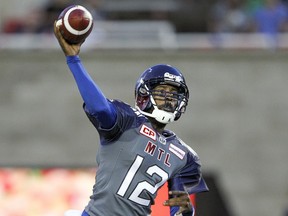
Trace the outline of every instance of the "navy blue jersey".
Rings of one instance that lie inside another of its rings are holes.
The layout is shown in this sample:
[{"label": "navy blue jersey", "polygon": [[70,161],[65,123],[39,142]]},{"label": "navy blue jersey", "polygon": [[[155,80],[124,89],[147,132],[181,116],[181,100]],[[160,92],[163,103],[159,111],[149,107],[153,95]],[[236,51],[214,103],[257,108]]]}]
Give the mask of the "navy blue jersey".
[{"label": "navy blue jersey", "polygon": [[[151,212],[151,205],[153,205],[158,190],[166,181],[170,190],[177,190],[186,191],[190,194],[196,193],[208,190],[206,185],[202,177],[200,168],[201,166],[197,154],[171,131],[166,130],[161,134],[154,130],[148,118],[143,115],[127,104],[117,100],[111,101],[106,98],[100,89],[92,79],[83,66],[80,60],[79,56],[67,56],[67,63],[74,77],[81,95],[84,101],[84,109],[88,117],[99,133],[100,139],[100,143],[96,158],[98,165],[95,184],[93,188],[93,193],[85,210],[90,216],[148,216]],[[179,207],[171,207],[170,215],[173,216]]]},{"label": "navy blue jersey", "polygon": [[98,168],[96,176],[96,182],[93,189],[93,194],[89,203],[85,210],[90,215],[123,215],[127,216],[144,215],[150,215],[150,207],[154,202],[158,189],[168,180],[169,190],[184,190],[191,194],[200,192],[207,191],[207,187],[201,175],[199,158],[196,153],[181,140],[171,131],[166,130],[162,135],[155,131],[147,118],[125,103],[118,101],[112,101],[117,111],[117,121],[111,129],[102,129],[96,117],[87,113],[87,115],[92,123],[99,132],[101,143],[97,153],[97,158]]}]

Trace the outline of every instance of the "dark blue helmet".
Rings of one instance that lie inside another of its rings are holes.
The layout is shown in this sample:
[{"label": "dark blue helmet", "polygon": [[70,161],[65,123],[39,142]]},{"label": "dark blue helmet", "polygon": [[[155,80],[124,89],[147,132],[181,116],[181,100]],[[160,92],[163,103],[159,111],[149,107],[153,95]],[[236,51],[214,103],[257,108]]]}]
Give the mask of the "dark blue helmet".
[{"label": "dark blue helmet", "polygon": [[[160,64],[151,67],[144,71],[137,81],[135,86],[136,108],[143,114],[147,116],[155,118],[159,122],[165,124],[179,119],[182,113],[184,113],[188,104],[189,95],[189,91],[186,85],[184,77],[180,71],[174,67],[164,64]],[[177,107],[170,112],[165,111],[158,108],[156,104],[152,94],[154,88],[159,85],[170,85],[176,87],[178,93],[173,93],[173,97],[177,98]]]}]

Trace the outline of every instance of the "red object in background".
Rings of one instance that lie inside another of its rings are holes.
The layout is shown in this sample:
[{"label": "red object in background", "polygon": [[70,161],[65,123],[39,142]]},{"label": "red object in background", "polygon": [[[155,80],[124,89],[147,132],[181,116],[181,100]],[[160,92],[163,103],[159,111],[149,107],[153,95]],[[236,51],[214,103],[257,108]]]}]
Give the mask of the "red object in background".
[{"label": "red object in background", "polygon": [[[90,188],[94,186],[95,169],[60,169],[55,168],[49,169],[13,168],[0,168],[0,216],[5,215],[13,216],[20,215],[35,216],[44,215],[63,216],[63,213],[68,209],[77,209],[81,210],[87,203],[91,192]],[[170,216],[169,207],[163,206],[163,202],[168,199],[168,188],[166,183],[159,191],[155,201],[155,205],[152,205],[152,212],[151,216]],[[192,194],[191,199],[195,208],[195,196]],[[15,202],[18,203],[15,209]],[[27,214],[23,214],[24,211]]]},{"label": "red object in background", "polygon": [[5,21],[3,25],[2,24],[2,29],[0,29],[3,33],[20,33],[24,31],[25,26],[23,21],[19,19],[12,19]]},{"label": "red object in background", "polygon": [[[169,216],[170,214],[169,207],[165,206],[163,206],[163,202],[168,199],[168,189],[167,182],[159,191],[155,200],[155,205],[152,205],[152,211],[151,216]],[[190,198],[192,202],[195,209],[196,209],[195,196],[196,195],[191,195]]]}]

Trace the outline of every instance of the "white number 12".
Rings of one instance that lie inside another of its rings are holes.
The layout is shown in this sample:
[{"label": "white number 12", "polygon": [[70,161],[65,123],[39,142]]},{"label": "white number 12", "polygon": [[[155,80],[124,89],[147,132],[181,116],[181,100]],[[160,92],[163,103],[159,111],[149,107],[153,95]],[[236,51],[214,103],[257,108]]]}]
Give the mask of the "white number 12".
[{"label": "white number 12", "polygon": [[[150,175],[151,177],[154,173],[161,177],[161,181],[159,182],[154,186],[147,182],[148,181],[139,182],[134,190],[129,197],[129,199],[137,203],[142,205],[147,206],[150,204],[150,200],[139,197],[142,192],[142,191],[146,190],[152,194],[155,194],[158,188],[162,186],[166,181],[168,178],[168,174],[162,169],[156,165],[153,165],[146,170],[146,173]],[[133,179],[140,167],[144,159],[144,158],[138,155],[129,170],[117,193],[119,195],[123,197],[127,191]]]}]

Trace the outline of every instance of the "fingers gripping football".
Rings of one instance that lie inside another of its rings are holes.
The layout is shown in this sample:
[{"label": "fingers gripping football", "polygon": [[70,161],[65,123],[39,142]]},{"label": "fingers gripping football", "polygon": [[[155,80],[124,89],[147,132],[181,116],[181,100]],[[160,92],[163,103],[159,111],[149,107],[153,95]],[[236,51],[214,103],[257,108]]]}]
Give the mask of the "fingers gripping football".
[{"label": "fingers gripping football", "polygon": [[60,32],[59,28],[60,27],[56,25],[56,20],[54,23],[54,32],[55,36],[57,39],[59,44],[63,51],[66,57],[67,56],[74,56],[79,54],[80,52],[81,43],[79,44],[70,44],[65,40]]}]

